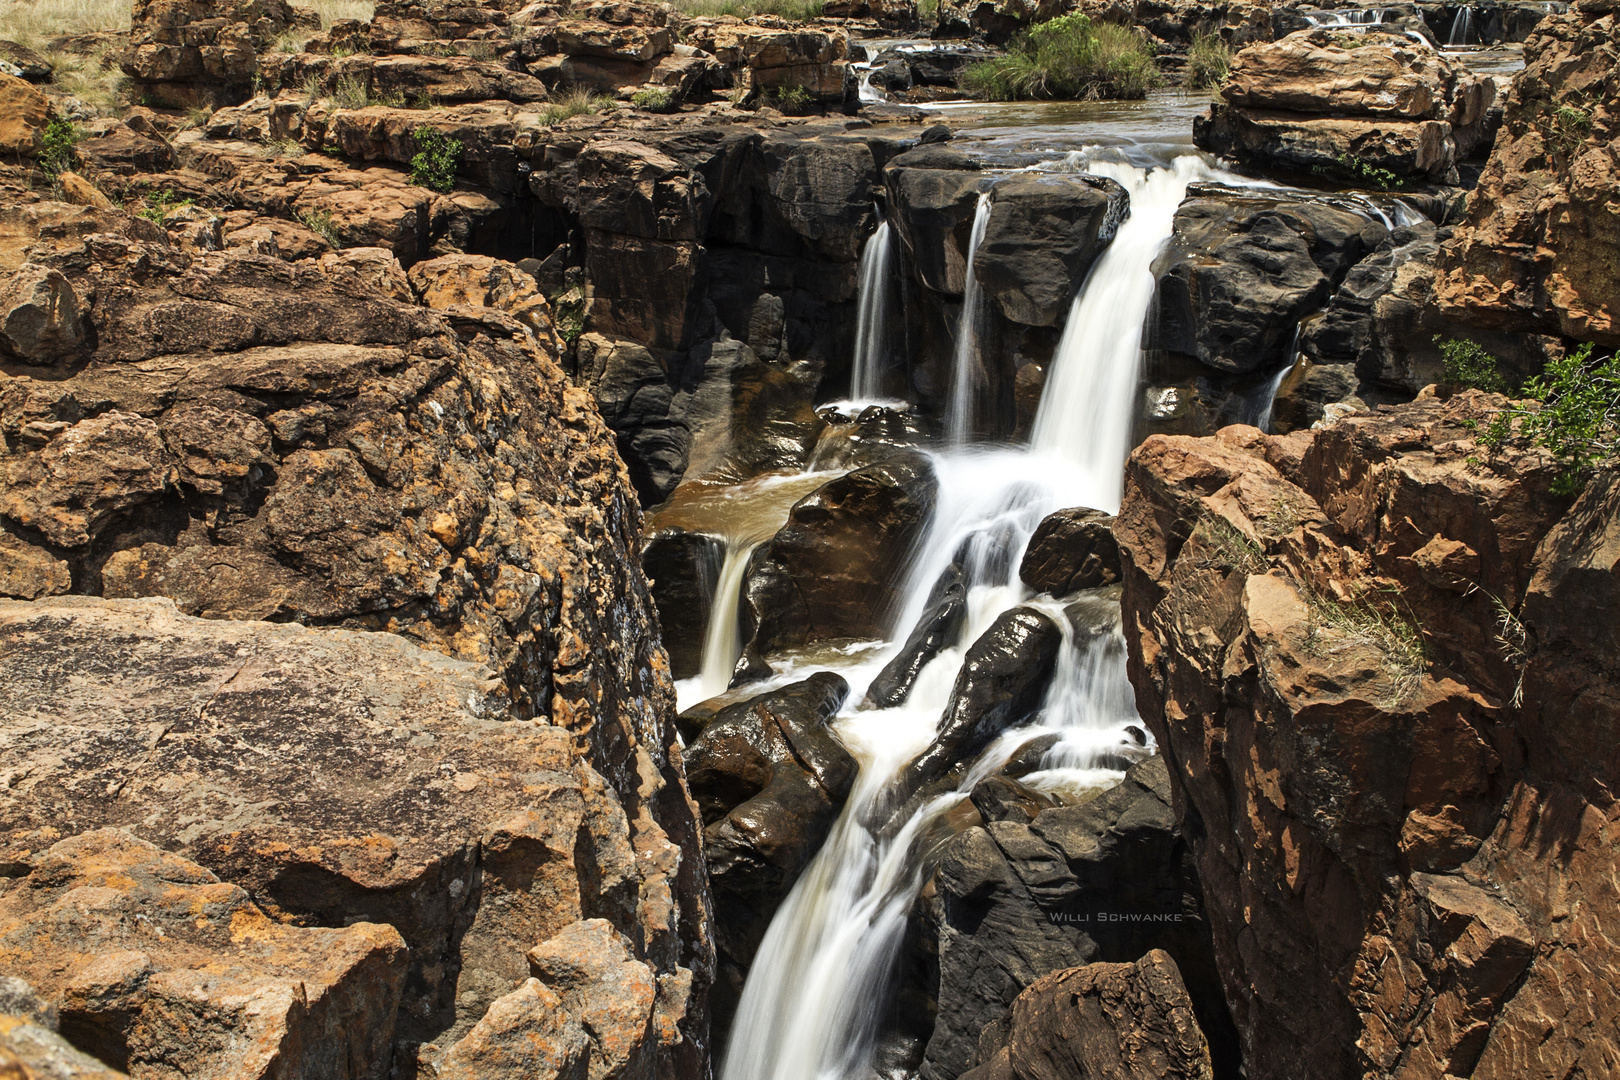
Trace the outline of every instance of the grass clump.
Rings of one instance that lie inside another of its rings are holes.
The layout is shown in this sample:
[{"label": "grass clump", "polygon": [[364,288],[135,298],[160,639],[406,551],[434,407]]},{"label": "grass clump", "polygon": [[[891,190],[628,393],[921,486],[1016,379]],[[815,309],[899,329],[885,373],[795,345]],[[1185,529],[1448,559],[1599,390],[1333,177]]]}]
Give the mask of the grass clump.
[{"label": "grass clump", "polygon": [[41,171],[53,177],[73,168],[74,160],[74,147],[82,137],[82,131],[68,119],[56,118],[48,123],[41,136],[41,149],[38,160]]},{"label": "grass clump", "polygon": [[1218,33],[1194,32],[1187,57],[1187,69],[1188,85],[1196,89],[1217,87],[1225,80],[1229,72],[1234,50]]},{"label": "grass clump", "polygon": [[319,211],[306,211],[298,214],[298,221],[334,249],[341,249],[342,243],[330,211],[321,210]]},{"label": "grass clump", "polygon": [[1012,40],[1006,56],[971,65],[964,73],[964,86],[989,100],[1058,99],[1064,100],[1139,99],[1160,82],[1149,43],[1136,29],[1097,21],[1077,12],[1040,23]]},{"label": "grass clump", "polygon": [[1321,655],[1330,655],[1345,648],[1362,648],[1381,654],[1381,669],[1391,686],[1391,704],[1400,704],[1415,693],[1427,668],[1427,657],[1421,629],[1413,619],[1399,611],[1392,600],[1362,597],[1347,602],[1306,588],[1305,598],[1309,616],[1307,647]]},{"label": "grass clump", "polygon": [[382,92],[374,91],[365,75],[349,74],[337,78],[330,95],[330,99],[334,107],[349,110],[355,110],[373,106],[396,108],[406,108],[406,98],[403,91]]},{"label": "grass clump", "polygon": [[551,303],[554,326],[560,336],[569,347],[573,346],[584,331],[586,305],[584,291],[580,285],[574,285],[548,298]]},{"label": "grass clump", "polygon": [[1264,574],[1269,566],[1262,546],[1223,517],[1207,512],[1200,517],[1189,538],[1189,542],[1198,541],[1197,554],[1192,561],[1196,569],[1236,570],[1248,574]]},{"label": "grass clump", "polygon": [[540,110],[540,122],[545,125],[551,125],[574,117],[599,113],[612,106],[612,100],[599,95],[584,87],[575,87],[550,102]]},{"label": "grass clump", "polygon": [[1593,345],[1588,342],[1559,360],[1550,361],[1541,375],[1527,380],[1519,390],[1530,403],[1515,403],[1497,413],[1485,426],[1476,428],[1480,443],[1494,452],[1513,440],[1549,450],[1562,468],[1552,487],[1553,494],[1574,495],[1583,489],[1594,470],[1613,466],[1620,462],[1620,354],[1595,359]]},{"label": "grass clump", "polygon": [[671,110],[673,106],[673,95],[669,89],[661,87],[645,87],[633,93],[632,102],[636,107],[655,112],[666,112]]},{"label": "grass clump", "polygon": [[740,18],[748,18],[760,15],[771,15],[801,21],[819,18],[823,15],[823,0],[674,0],[672,6],[684,14],[694,17],[734,16]]},{"label": "grass clump", "polygon": [[412,183],[438,192],[449,192],[454,185],[457,165],[463,150],[463,143],[425,125],[414,129],[413,139],[418,149],[410,163]]}]

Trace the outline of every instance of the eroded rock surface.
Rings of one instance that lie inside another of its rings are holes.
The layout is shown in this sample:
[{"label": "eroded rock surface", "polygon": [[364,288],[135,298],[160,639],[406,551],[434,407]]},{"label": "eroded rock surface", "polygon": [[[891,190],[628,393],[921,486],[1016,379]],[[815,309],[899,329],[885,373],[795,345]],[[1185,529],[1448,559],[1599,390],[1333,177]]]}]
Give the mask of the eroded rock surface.
[{"label": "eroded rock surface", "polygon": [[1613,210],[1620,182],[1613,150],[1620,93],[1620,26],[1610,4],[1582,3],[1576,11],[1545,21],[1525,44],[1526,69],[1516,77],[1506,104],[1503,125],[1477,189],[1470,194],[1467,217],[1441,251],[1435,298],[1446,316],[1488,328],[1561,334],[1578,340],[1620,345],[1620,288],[1610,270],[1620,259],[1620,219]]},{"label": "eroded rock surface", "polygon": [[1613,826],[1612,683],[1598,643],[1613,620],[1593,614],[1610,600],[1607,548],[1614,528],[1614,476],[1600,473],[1574,506],[1547,493],[1556,470],[1546,456],[1515,449],[1484,459],[1467,426],[1498,403],[1474,392],[1351,416],[1316,432],[1269,439],[1241,427],[1209,439],[1151,437],[1131,456],[1120,520],[1131,678],[1144,714],[1173,769],[1175,807],[1196,854],[1219,967],[1244,1044],[1244,1064],[1252,1078],[1581,1075],[1617,1053],[1609,1021],[1620,1008],[1599,973],[1614,967]]}]

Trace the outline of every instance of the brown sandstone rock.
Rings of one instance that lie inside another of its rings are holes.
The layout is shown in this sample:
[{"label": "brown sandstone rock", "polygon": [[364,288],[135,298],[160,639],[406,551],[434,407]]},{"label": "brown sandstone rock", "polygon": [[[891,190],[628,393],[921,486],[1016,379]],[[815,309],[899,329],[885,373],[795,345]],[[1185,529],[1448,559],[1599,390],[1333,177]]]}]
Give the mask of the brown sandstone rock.
[{"label": "brown sandstone rock", "polygon": [[1360,169],[1382,169],[1398,175],[1443,179],[1480,140],[1496,86],[1489,78],[1477,76],[1400,35],[1378,31],[1351,35],[1315,29],[1298,31],[1274,43],[1252,45],[1235,56],[1230,76],[1220,89],[1222,100],[1195,122],[1194,137],[1201,147],[1266,166],[1302,172],[1327,171],[1357,181]]},{"label": "brown sandstone rock", "polygon": [[588,1080],[653,1080],[657,1075],[657,1035],[654,1022],[658,993],[656,974],[649,966],[634,959],[625,941],[606,919],[579,921],[527,953],[531,973],[560,997],[560,1008],[579,1020],[590,1041]]},{"label": "brown sandstone rock", "polygon": [[530,977],[522,986],[494,1002],[480,1022],[433,1067],[432,1074],[437,1080],[586,1080],[589,1042],[578,1021],[563,1009],[561,999],[537,980]]},{"label": "brown sandstone rock", "polygon": [[80,302],[70,283],[60,272],[35,265],[25,264],[0,282],[0,352],[33,365],[49,366],[74,358],[86,338],[79,310]]},{"label": "brown sandstone rock", "polygon": [[260,52],[267,51],[277,36],[300,21],[297,11],[284,0],[135,0],[130,35],[130,49],[121,63],[125,72],[134,80],[137,95],[180,108],[236,104],[249,98]]},{"label": "brown sandstone rock", "polygon": [[[1178,816],[1206,830],[1193,840],[1228,998],[1244,1042],[1246,1070],[1256,1079],[1572,1075],[1620,1051],[1606,1025],[1620,1009],[1601,972],[1614,970],[1613,719],[1604,637],[1612,623],[1607,554],[1615,507],[1612,478],[1601,474],[1573,510],[1548,494],[1553,464],[1542,454],[1510,449],[1483,464],[1466,424],[1497,404],[1475,392],[1348,417],[1319,431],[1272,439],[1235,426],[1210,439],[1152,437],[1133,453],[1116,534],[1121,538],[1131,678],[1144,714],[1174,769]],[[1519,625],[1527,630],[1522,653],[1501,644]]]},{"label": "brown sandstone rock", "polygon": [[0,155],[31,158],[37,155],[41,147],[41,138],[48,121],[48,103],[44,94],[23,80],[11,75],[0,73]]},{"label": "brown sandstone rock", "polygon": [[1620,216],[1613,211],[1620,183],[1614,148],[1619,123],[1620,79],[1615,62],[1620,53],[1620,15],[1571,13],[1544,21],[1526,44],[1526,68],[1515,78],[1501,129],[1479,186],[1469,195],[1467,217],[1441,249],[1434,295],[1444,315],[1462,322],[1497,329],[1553,333],[1609,345],[1620,344],[1620,287],[1612,268],[1620,262]]},{"label": "brown sandstone rock", "polygon": [[1004,1047],[986,1063],[964,1075],[965,1080],[1211,1080],[1210,1055],[1174,959],[1156,948],[1134,963],[1093,963],[1044,976],[1025,990],[1013,1004]]},{"label": "brown sandstone rock", "polygon": [[337,1078],[381,1078],[389,1069],[394,1018],[406,976],[407,948],[393,927],[360,922],[339,930],[283,926],[252,904],[243,889],[122,830],[107,827],[60,841],[33,858],[28,876],[12,879],[0,895],[0,966],[26,978],[55,1008],[68,1038],[137,1078],[183,1074],[189,1077],[284,1077],[314,1069]]},{"label": "brown sandstone rock", "polygon": [[[118,762],[161,762],[106,794],[32,772],[0,814],[11,847],[38,851],[42,832],[130,824],[144,838],[177,846],[278,913],[331,926],[358,918],[396,925],[412,949],[413,974],[398,1038],[455,1041],[528,974],[523,952],[579,918],[609,918],[660,980],[658,1061],[678,1071],[699,1069],[708,1054],[705,1009],[711,951],[700,881],[699,829],[674,748],[673,700],[645,581],[635,562],[640,516],[609,435],[584,391],[568,387],[545,334],[478,300],[502,302],[493,262],[446,288],[458,299],[440,314],[406,302],[411,284],[390,253],[358,250],[295,264],[262,255],[187,253],[100,232],[41,255],[86,298],[95,347],[67,377],[37,378],[15,365],[0,383],[0,512],[7,591],[33,596],[60,590],[65,572],[85,593],[171,597],[184,612],[229,620],[290,619],[376,631],[377,656],[349,661],[370,680],[412,650],[396,633],[487,669],[450,696],[510,721],[496,733],[538,732],[531,751],[480,742],[467,728],[418,735],[402,717],[397,756],[385,766],[381,730],[362,736],[335,685],[300,695],[266,684],[309,665],[274,658],[238,679],[240,716],[286,729],[243,737],[276,749],[265,759],[240,744],[177,739],[108,751]],[[177,807],[183,800],[149,782],[218,772],[221,786],[185,790],[257,810],[242,818],[218,803],[190,828],[138,808]],[[151,703],[152,724],[192,723],[203,699]],[[346,787],[358,760],[397,797]],[[16,719],[24,683],[5,675],[1,717]],[[93,711],[53,690],[42,707],[85,718]],[[287,799],[287,791],[323,791],[352,809]],[[196,625],[252,638],[262,623],[210,622]],[[462,812],[417,804],[419,794],[440,789]],[[386,805],[398,806],[387,843],[372,844]],[[273,657],[293,646],[278,640],[243,646]],[[219,687],[242,663],[187,685]],[[112,737],[152,738],[139,724]]]},{"label": "brown sandstone rock", "polygon": [[35,995],[26,982],[16,977],[0,977],[0,1074],[11,1080],[127,1080],[126,1074],[110,1069],[103,1063],[77,1049],[57,1033],[58,1018],[55,1008]]}]

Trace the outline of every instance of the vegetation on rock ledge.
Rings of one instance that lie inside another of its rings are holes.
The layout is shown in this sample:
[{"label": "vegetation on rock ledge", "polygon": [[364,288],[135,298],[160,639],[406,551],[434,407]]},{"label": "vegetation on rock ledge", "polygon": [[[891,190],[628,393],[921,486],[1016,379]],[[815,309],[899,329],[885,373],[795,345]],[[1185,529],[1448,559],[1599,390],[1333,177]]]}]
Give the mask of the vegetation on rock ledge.
[{"label": "vegetation on rock ledge", "polygon": [[1197,89],[1218,87],[1226,78],[1229,72],[1233,55],[1233,48],[1216,33],[1194,32],[1187,56],[1187,82],[1190,87]]},{"label": "vegetation on rock ledge", "polygon": [[1160,81],[1150,45],[1141,33],[1132,28],[1105,22],[1094,22],[1082,13],[1062,16],[1035,26],[1011,41],[1007,55],[970,66],[964,73],[964,86],[990,100],[1052,99],[1077,100],[1141,98]]}]

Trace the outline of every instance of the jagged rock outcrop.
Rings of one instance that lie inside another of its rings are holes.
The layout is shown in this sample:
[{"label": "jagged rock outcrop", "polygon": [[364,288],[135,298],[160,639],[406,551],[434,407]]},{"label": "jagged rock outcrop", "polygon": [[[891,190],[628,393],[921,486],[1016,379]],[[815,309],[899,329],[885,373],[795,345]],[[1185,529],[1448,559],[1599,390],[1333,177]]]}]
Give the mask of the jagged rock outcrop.
[{"label": "jagged rock outcrop", "polygon": [[1473,391],[1442,400],[1431,397],[1278,439],[1236,426],[1211,439],[1151,437],[1132,456],[1119,520],[1131,678],[1142,710],[1171,766],[1176,813],[1195,852],[1219,966],[1252,1077],[1512,1077],[1601,1073],[1617,1052],[1612,1024],[1620,1006],[1606,985],[1616,967],[1613,818],[1612,550],[1616,511],[1615,474],[1601,471],[1573,505],[1548,493],[1558,468],[1540,451],[1482,452],[1468,426],[1501,402]]},{"label": "jagged rock outcrop", "polygon": [[847,696],[849,687],[840,675],[822,671],[807,680],[722,707],[711,716],[702,716],[702,708],[682,714],[691,738],[684,755],[693,794],[702,812],[719,959],[714,1005],[716,1033],[727,1031],[749,969],[773,916],[808,862],[820,848],[850,792],[858,764],[827,727]]},{"label": "jagged rock outcrop", "polygon": [[1620,345],[1620,287],[1610,270],[1620,259],[1620,218],[1613,210],[1620,182],[1613,146],[1620,119],[1614,103],[1620,99],[1620,25],[1611,4],[1588,0],[1567,14],[1545,20],[1525,45],[1526,69],[1516,76],[1505,107],[1503,123],[1478,187],[1470,193],[1466,218],[1441,249],[1435,299],[1446,317],[1485,328],[1559,334],[1579,340]]},{"label": "jagged rock outcrop", "polygon": [[[28,876],[11,880],[0,896],[0,968],[27,981],[53,1007],[63,1031],[76,1046],[131,1076],[275,1077],[310,1068],[344,1080],[384,1077],[390,1070],[395,1019],[409,967],[407,947],[395,927],[361,921],[334,929],[280,925],[250,901],[245,889],[117,828],[102,828],[59,841],[33,858]],[[15,616],[6,610],[7,631],[16,634]],[[56,779],[72,786],[79,777],[66,773]]]},{"label": "jagged rock outcrop", "polygon": [[[1017,1000],[1047,977],[1080,965],[1154,963],[1152,950],[1165,949],[1191,990],[1196,1027],[1178,1036],[1187,1045],[1213,1044],[1222,1076],[1235,1076],[1234,1034],[1223,1002],[1191,852],[1171,808],[1170,778],[1163,758],[1153,757],[1131,768],[1121,783],[1077,805],[1040,809],[1033,817],[985,815],[983,822],[958,833],[945,848],[925,906],[937,950],[937,1015],[920,1074],[929,1080],[957,1077],[978,1065],[977,1077],[997,1077],[995,1062],[1007,1039],[1009,1009],[1017,1038]],[[1090,1075],[1057,1071],[1034,1073],[1040,1076]],[[1071,1038],[1087,1028],[1069,1026]]]},{"label": "jagged rock outcrop", "polygon": [[[965,1074],[963,1080],[1205,1080],[1213,1077],[1208,1048],[1173,958],[1156,948],[1133,963],[1095,963],[1041,977],[1018,997],[1005,1024],[988,1027],[980,1045],[981,1065]],[[1001,1048],[987,1053],[998,1040]]]},{"label": "jagged rock outcrop", "polygon": [[[415,282],[441,312],[412,304],[412,281],[387,253],[359,251],[296,264],[268,255],[189,251],[125,235],[95,233],[33,248],[33,257],[70,283],[87,336],[50,366],[0,360],[0,520],[6,589],[25,599],[11,663],[53,647],[50,627],[94,621],[88,608],[36,626],[25,616],[58,592],[166,598],[200,623],[141,604],[57,643],[80,696],[35,684],[37,661],[3,679],[6,722],[29,725],[40,764],[13,778],[1,815],[8,865],[20,866],[63,836],[110,824],[184,853],[276,915],[334,927],[361,920],[396,926],[412,951],[396,1045],[408,1057],[420,1041],[446,1051],[527,974],[522,953],[578,918],[609,918],[660,980],[660,1060],[677,1071],[701,1070],[709,1054],[705,1002],[712,961],[698,820],[675,748],[673,693],[638,555],[640,515],[621,463],[585,391],[567,385],[542,300],[478,260],[431,265]],[[373,730],[353,718],[386,709],[362,688],[423,664],[425,685],[457,685],[438,731],[417,713]],[[142,641],[193,641],[189,673],[153,674],[144,720],[106,721],[107,671],[125,676],[167,655]],[[262,618],[378,632],[324,668],[314,657],[340,638],[249,621]],[[48,749],[46,732],[81,731],[72,754]],[[207,652],[207,641],[227,640],[258,660]],[[450,683],[435,661],[471,666]],[[305,666],[331,682],[288,683]]]},{"label": "jagged rock outcrop", "polygon": [[251,96],[261,51],[267,53],[279,35],[295,27],[319,27],[314,13],[280,0],[134,0],[130,50],[121,64],[134,83],[134,96],[181,108],[238,104]]},{"label": "jagged rock outcrop", "polygon": [[126,1074],[111,1069],[62,1038],[57,1030],[59,1021],[56,1010],[32,991],[28,984],[19,978],[0,975],[0,1069],[9,1077],[18,1077],[22,1080],[126,1080]]},{"label": "jagged rock outcrop", "polygon": [[1485,135],[1486,116],[1495,95],[1495,82],[1454,64],[1405,36],[1373,30],[1349,36],[1325,28],[1298,31],[1274,43],[1252,45],[1238,53],[1220,92],[1222,99],[1194,123],[1194,139],[1201,147],[1262,167],[1297,172],[1322,172],[1354,182],[1376,169],[1401,177],[1446,178]]},{"label": "jagged rock outcrop", "polygon": [[1054,326],[1066,315],[1076,290],[1129,211],[1129,198],[1116,181],[1083,175],[1075,177],[1011,177],[996,184],[982,241],[974,256],[974,272],[982,288],[1007,320],[1028,326]]}]

